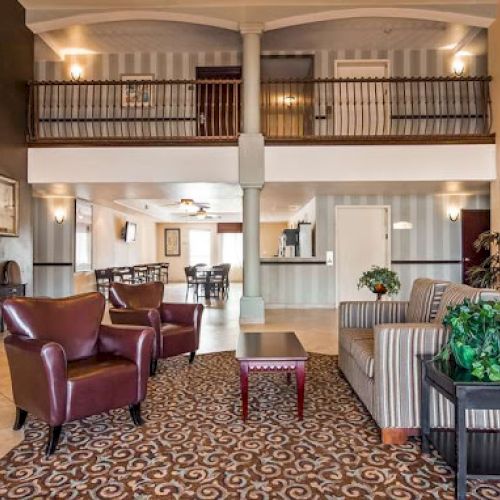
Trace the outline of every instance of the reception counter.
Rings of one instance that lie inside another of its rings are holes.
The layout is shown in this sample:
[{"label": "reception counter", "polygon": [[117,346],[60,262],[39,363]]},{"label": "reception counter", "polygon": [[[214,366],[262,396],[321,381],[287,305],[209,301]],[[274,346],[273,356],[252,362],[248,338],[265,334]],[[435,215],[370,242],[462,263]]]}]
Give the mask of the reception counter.
[{"label": "reception counter", "polygon": [[261,271],[262,293],[267,308],[325,308],[334,307],[335,300],[334,267],[327,266],[324,258],[290,258],[275,257],[271,258],[261,258]]}]

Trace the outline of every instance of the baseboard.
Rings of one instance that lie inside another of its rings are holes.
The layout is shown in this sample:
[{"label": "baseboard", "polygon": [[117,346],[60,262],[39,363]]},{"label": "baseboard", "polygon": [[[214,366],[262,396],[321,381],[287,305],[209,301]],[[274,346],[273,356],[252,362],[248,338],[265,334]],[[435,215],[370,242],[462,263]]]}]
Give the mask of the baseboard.
[{"label": "baseboard", "polygon": [[266,309],[335,309],[335,305],[331,304],[272,304],[266,303],[265,306]]}]

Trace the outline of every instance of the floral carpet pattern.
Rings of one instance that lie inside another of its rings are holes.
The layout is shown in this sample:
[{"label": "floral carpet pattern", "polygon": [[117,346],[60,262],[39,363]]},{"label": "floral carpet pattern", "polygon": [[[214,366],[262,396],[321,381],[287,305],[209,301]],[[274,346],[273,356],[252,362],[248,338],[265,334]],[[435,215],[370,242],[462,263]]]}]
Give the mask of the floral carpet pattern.
[{"label": "floral carpet pattern", "polygon": [[[58,451],[48,459],[44,455],[48,427],[40,421],[29,417],[26,426],[25,440],[0,461],[0,498],[108,498],[144,500],[162,497],[172,499],[335,499],[346,498],[369,499],[454,499],[453,472],[436,456],[422,457],[418,439],[405,446],[385,446],[380,444],[378,428],[339,372],[335,356],[311,354],[307,366],[306,395],[304,421],[296,420],[296,399],[294,382],[288,386],[285,374],[252,374],[250,380],[250,415],[246,425],[241,421],[238,366],[231,352],[198,356],[191,367],[183,357],[162,361],[157,376],[150,380],[147,399],[143,406],[144,426],[134,428],[127,410],[121,409],[65,425]],[[470,498],[500,498],[500,482],[475,482],[468,482]]]}]

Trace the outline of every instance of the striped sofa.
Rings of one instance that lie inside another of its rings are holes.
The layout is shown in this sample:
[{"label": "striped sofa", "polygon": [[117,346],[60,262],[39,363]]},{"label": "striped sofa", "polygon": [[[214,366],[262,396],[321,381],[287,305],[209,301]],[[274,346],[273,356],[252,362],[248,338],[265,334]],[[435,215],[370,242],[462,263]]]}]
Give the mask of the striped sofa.
[{"label": "striped sofa", "polygon": [[[494,291],[476,289],[469,286],[427,279],[418,279],[414,282],[409,302],[386,301],[358,302],[342,302],[339,308],[339,366],[344,375],[381,429],[382,443],[403,444],[409,436],[419,434],[420,418],[420,371],[418,354],[436,354],[447,338],[447,332],[442,323],[448,307],[462,302],[466,298],[473,300],[500,300],[500,294]],[[441,396],[434,392],[431,397],[431,426],[453,428],[453,406]],[[474,428],[500,428],[500,412],[480,410],[467,413],[468,425]]]}]

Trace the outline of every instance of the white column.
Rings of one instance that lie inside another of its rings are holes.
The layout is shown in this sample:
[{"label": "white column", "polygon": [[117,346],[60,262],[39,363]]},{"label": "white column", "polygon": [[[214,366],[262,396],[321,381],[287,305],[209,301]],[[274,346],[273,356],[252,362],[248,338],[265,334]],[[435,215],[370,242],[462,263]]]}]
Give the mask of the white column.
[{"label": "white column", "polygon": [[241,27],[243,42],[243,129],[239,139],[239,161],[240,183],[243,190],[243,294],[240,304],[240,323],[265,323],[265,306],[261,295],[260,274],[260,193],[264,183],[264,141],[260,129],[260,38],[263,28],[259,25],[246,25]]}]

